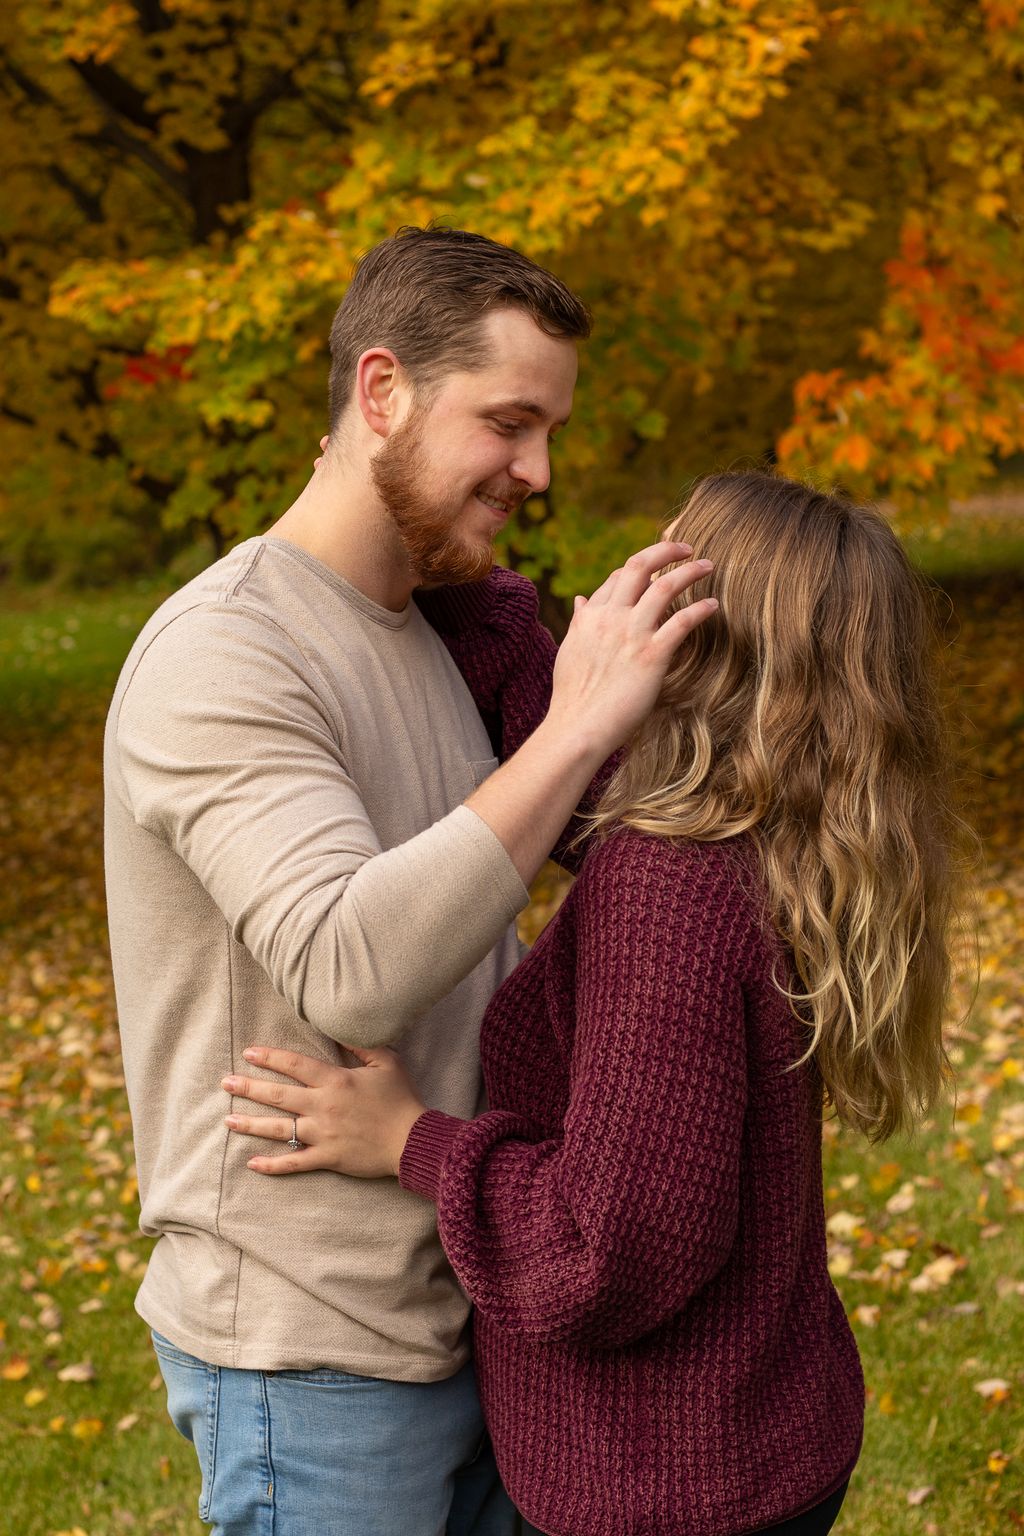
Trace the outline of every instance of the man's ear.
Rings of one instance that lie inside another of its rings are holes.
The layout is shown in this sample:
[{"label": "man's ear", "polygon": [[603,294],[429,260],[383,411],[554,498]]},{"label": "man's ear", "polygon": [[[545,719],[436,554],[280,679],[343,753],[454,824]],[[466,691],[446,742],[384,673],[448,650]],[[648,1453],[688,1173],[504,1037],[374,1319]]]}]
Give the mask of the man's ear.
[{"label": "man's ear", "polygon": [[359,358],[356,367],[355,398],[363,419],[377,436],[387,437],[394,428],[401,414],[406,387],[398,359],[390,349],[379,347],[365,351]]}]

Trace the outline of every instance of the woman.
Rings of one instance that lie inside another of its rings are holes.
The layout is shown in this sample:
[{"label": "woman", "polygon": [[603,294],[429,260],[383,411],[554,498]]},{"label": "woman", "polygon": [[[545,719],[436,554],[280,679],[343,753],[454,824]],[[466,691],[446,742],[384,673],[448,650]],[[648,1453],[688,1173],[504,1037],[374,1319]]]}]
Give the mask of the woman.
[{"label": "woman", "polygon": [[[480,1043],[490,1111],[466,1122],[424,1106],[394,1051],[355,1051],[365,1071],[303,1060],[282,1120],[230,1117],[233,1130],[306,1143],[296,1158],[251,1160],[261,1173],[324,1166],[364,1178],[397,1173],[404,1187],[436,1203],[444,1249],[475,1307],[475,1354],[481,1397],[504,1481],[526,1519],[553,1536],[731,1536],[768,1530],[817,1536],[831,1529],[861,1446],[864,1389],[855,1343],[827,1271],[820,1151],[823,1102],[846,1124],[878,1140],[906,1127],[934,1101],[945,1072],[940,1028],[949,975],[951,817],[927,598],[887,523],[876,513],[783,479],[752,473],[704,479],[665,535],[685,539],[714,563],[707,587],[721,608],[681,649],[655,710],[627,749],[589,822],[589,851],[566,903],[487,1010]],[[255,1049],[248,1059],[280,1072],[283,1053]],[[252,1083],[250,1096],[266,1104],[277,1085]]]}]

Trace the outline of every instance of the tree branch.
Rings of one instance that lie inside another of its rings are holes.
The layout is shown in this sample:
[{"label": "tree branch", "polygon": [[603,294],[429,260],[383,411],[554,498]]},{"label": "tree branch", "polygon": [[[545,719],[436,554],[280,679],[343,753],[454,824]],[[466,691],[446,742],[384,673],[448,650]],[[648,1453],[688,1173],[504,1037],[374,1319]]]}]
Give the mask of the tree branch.
[{"label": "tree branch", "polygon": [[29,416],[9,405],[5,402],[0,402],[0,416],[20,424],[32,427],[37,425],[35,418]]},{"label": "tree branch", "polygon": [[23,72],[7,54],[3,61],[5,71],[16,85],[33,105],[51,104],[51,98],[45,89]]},{"label": "tree branch", "polygon": [[105,107],[138,127],[154,130],[159,126],[159,118],[146,108],[144,93],[107,64],[98,64],[91,60],[70,60],[72,67],[78,74],[94,97]]},{"label": "tree branch", "polygon": [[[250,129],[264,112],[278,100],[298,95],[292,75],[288,72],[277,76],[249,102],[243,100],[235,102],[221,116],[221,125],[230,139],[240,137]],[[303,58],[296,63],[307,62]]]},{"label": "tree branch", "polygon": [[99,224],[104,220],[101,198],[94,194],[90,193],[77,182],[60,166],[51,164],[48,168],[48,172],[57,185],[69,194],[88,223]]},{"label": "tree branch", "polygon": [[80,141],[95,145],[112,146],[138,159],[155,173],[161,181],[183,200],[188,201],[188,190],[185,176],[166,161],[150,145],[127,130],[112,116],[108,116],[107,121],[100,133],[81,137]]}]

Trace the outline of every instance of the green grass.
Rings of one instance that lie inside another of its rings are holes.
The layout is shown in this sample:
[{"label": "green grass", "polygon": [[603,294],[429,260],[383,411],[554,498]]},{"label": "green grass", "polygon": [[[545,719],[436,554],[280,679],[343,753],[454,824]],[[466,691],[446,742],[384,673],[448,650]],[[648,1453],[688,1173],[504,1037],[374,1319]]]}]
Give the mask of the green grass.
[{"label": "green grass", "polygon": [[[167,1420],[164,1392],[145,1326],[133,1311],[134,1294],[151,1244],[139,1234],[129,1124],[118,1057],[102,903],[100,743],[102,722],[117,673],[139,629],[167,591],[148,582],[106,593],[5,592],[0,619],[0,737],[5,743],[0,792],[0,1020],[4,1049],[0,1064],[0,1103],[5,1113],[0,1142],[0,1321],[0,1372],[23,1358],[30,1368],[21,1380],[0,1379],[0,1471],[5,1489],[3,1529],[38,1536],[64,1531],[109,1536],[138,1531],[158,1536],[195,1536],[204,1529],[195,1512],[194,1454]],[[87,1382],[59,1381],[60,1369],[89,1360],[96,1378]]]},{"label": "green grass", "polygon": [[928,532],[916,533],[905,538],[904,545],[915,564],[940,584],[945,581],[976,580],[1007,573],[1024,573],[1024,514],[1017,518],[1002,516],[952,516],[947,526]]},{"label": "green grass", "polygon": [[[936,1528],[945,1536],[1018,1529],[1016,1517],[1024,1518],[1024,1424],[1019,1411],[1024,1385],[1024,1282],[1020,1261],[1024,1192],[1017,1190],[1012,1162],[991,1153],[991,1121],[986,1114],[974,1139],[954,1129],[949,1108],[912,1142],[869,1150],[846,1135],[825,1147],[826,1201],[829,1212],[855,1215],[859,1225],[851,1243],[840,1245],[840,1268],[853,1267],[835,1280],[854,1322],[868,1386],[865,1446],[840,1529],[848,1536],[893,1536]],[[966,1266],[929,1294],[913,1294],[909,1285],[930,1263],[947,1255]],[[888,1214],[885,1203],[908,1184],[914,1189],[915,1207],[903,1217]],[[975,1387],[996,1378],[1010,1384],[1007,1397],[983,1399]],[[881,1261],[883,1252],[909,1250],[905,1271],[891,1270]],[[963,1059],[958,1070],[968,1078],[982,1068],[976,1051]],[[907,1494],[927,1486],[934,1490],[920,1507],[909,1506]],[[995,1452],[1009,1458],[1004,1471],[991,1471]],[[1020,1105],[1020,1087],[1009,1085],[1008,1101]],[[987,998],[978,1004],[977,1019],[989,1012]]]},{"label": "green grass", "polygon": [[149,583],[105,593],[66,595],[43,592],[4,590],[0,619],[0,709],[6,719],[26,723],[34,720],[50,732],[85,709],[95,710],[102,696],[108,694],[135,636],[166,591]]},{"label": "green grass", "polygon": [[[149,1245],[139,1234],[131,1148],[103,929],[99,742],[106,701],[133,636],[163,593],[137,589],[78,598],[6,594],[0,621],[0,711],[7,743],[0,782],[0,1199],[0,1417],[5,1529],[34,1536],[76,1531],[91,1536],[198,1536],[194,1453],[169,1426],[154,1356],[132,1302]],[[846,1213],[852,1232],[831,1242],[838,1287],[855,1324],[869,1390],[865,1448],[836,1536],[967,1536],[1024,1529],[1024,1270],[1021,1259],[1024,1224],[1024,947],[1020,922],[1021,728],[1018,705],[1024,623],[1018,607],[979,588],[965,599],[954,649],[989,843],[981,924],[982,980],[967,1034],[956,1042],[960,1120],[947,1105],[912,1143],[874,1149],[848,1136],[825,1135],[827,1214]],[[971,577],[999,562],[1019,571],[1024,534],[1006,533],[968,570],[973,545],[942,544],[946,574]],[[948,1253],[958,1266],[931,1292],[911,1288],[928,1264]],[[60,1381],[61,1369],[89,1360],[96,1371],[92,1382]],[[1003,1400],[981,1398],[975,1384],[995,1377],[1010,1384]],[[908,1210],[889,1211],[888,1203],[908,1185],[914,1199]],[[908,1253],[903,1271],[882,1261],[896,1248]],[[933,1489],[919,1508],[907,1504],[908,1492]]]}]

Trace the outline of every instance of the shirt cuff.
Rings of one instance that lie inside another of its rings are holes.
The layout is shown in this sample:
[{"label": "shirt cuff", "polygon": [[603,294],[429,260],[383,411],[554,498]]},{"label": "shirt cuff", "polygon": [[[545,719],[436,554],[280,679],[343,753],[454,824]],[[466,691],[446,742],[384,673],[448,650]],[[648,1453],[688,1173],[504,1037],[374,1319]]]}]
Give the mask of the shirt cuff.
[{"label": "shirt cuff", "polygon": [[402,1187],[435,1202],[437,1201],[443,1164],[459,1132],[470,1122],[446,1114],[437,1110],[426,1110],[414,1124],[406,1142],[400,1161],[399,1182]]},{"label": "shirt cuff", "polygon": [[[475,839],[481,846],[489,842],[493,856],[493,876],[496,886],[507,904],[509,914],[507,921],[512,921],[528,906],[531,899],[529,889],[525,886],[511,857],[504,845],[487,822],[463,802],[445,820],[462,832],[464,822],[467,832],[471,827]],[[497,942],[497,935],[492,942]]]}]

